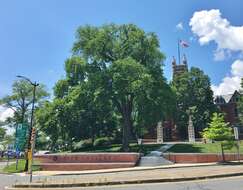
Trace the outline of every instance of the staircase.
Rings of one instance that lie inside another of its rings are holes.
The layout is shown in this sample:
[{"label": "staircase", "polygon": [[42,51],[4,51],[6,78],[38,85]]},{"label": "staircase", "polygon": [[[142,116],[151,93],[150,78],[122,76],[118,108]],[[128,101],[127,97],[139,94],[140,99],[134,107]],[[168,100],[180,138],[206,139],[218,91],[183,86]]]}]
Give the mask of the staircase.
[{"label": "staircase", "polygon": [[139,166],[146,167],[159,166],[164,165],[168,165],[173,164],[173,162],[167,159],[163,156],[163,153],[167,151],[167,150],[173,146],[173,144],[167,144],[162,146],[157,150],[150,152],[151,153],[145,156],[141,157],[139,164]]}]

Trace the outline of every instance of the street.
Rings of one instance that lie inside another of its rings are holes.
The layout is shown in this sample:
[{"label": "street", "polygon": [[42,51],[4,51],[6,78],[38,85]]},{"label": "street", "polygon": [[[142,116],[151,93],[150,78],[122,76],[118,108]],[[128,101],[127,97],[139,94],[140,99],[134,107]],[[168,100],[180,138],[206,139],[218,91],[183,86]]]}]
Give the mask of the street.
[{"label": "street", "polygon": [[[159,190],[163,189],[170,190],[219,190],[242,190],[243,188],[243,176],[238,177],[223,178],[217,179],[204,180],[194,181],[180,182],[164,183],[158,183],[144,184],[126,185],[104,186],[94,187],[72,188],[65,188],[65,190],[67,189],[84,190],[84,189],[91,190]],[[29,180],[29,176],[11,175],[0,174],[0,190],[4,190],[4,187],[13,184],[17,182],[26,182]],[[34,176],[35,181],[41,178],[47,178],[45,177],[38,177]],[[62,177],[65,178],[65,176]]]},{"label": "street", "polygon": [[208,180],[194,181],[184,182],[164,183],[146,184],[132,185],[128,185],[110,186],[96,187],[92,187],[86,188],[88,187],[80,188],[74,188],[72,189],[79,190],[85,190],[83,189],[90,190],[163,190],[161,189],[168,190],[220,190],[242,190],[243,188],[243,177],[235,177],[233,178],[228,178],[214,179]]},{"label": "street", "polygon": [[165,183],[145,184],[135,185],[131,185],[103,187],[84,188],[80,188],[80,190],[84,189],[91,190],[163,190],[161,189],[168,190],[242,190],[243,188],[243,177],[236,177],[232,178],[225,178],[217,179],[205,180],[195,181],[181,182]]},{"label": "street", "polygon": [[[81,183],[97,183],[106,181],[115,182],[137,181],[157,179],[177,179],[190,178],[192,177],[196,179],[201,176],[209,177],[211,176],[225,174],[229,175],[237,173],[241,173],[243,170],[243,165],[210,165],[212,166],[195,167],[169,168],[144,170],[124,171],[119,172],[97,173],[89,173],[77,175],[72,173],[65,175],[48,175],[48,172],[33,176],[33,182],[41,183],[44,182],[47,184],[50,183],[55,183],[60,184],[64,183],[68,184]],[[210,187],[212,190],[219,186],[222,190],[229,186],[231,190],[235,184],[235,189],[243,186],[243,176],[236,178],[225,178],[225,181],[220,179],[216,180],[210,180],[208,185],[208,181],[201,181],[198,183],[193,182],[177,183],[173,183],[153,184],[153,189],[158,189],[162,187],[168,189],[176,189],[184,187],[184,189],[188,187],[195,189],[195,188]],[[2,189],[6,186],[9,186],[18,183],[29,182],[29,175],[21,174],[14,174],[8,175],[4,174],[0,174],[0,189]],[[142,185],[120,186],[104,187],[107,189],[115,189],[119,188],[124,189],[136,189],[139,187],[144,189],[148,189],[152,184],[147,185]]]}]

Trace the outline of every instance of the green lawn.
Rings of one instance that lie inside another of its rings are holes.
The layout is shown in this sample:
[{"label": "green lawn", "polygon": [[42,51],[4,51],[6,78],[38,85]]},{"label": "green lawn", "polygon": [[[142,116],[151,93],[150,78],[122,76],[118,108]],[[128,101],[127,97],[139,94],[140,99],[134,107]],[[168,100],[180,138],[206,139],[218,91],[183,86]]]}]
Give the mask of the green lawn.
[{"label": "green lawn", "polygon": [[[197,143],[193,144],[177,144],[175,145],[166,152],[177,153],[219,153],[221,152],[221,148],[219,143],[212,143],[202,144]],[[225,150],[226,153],[237,153],[237,151],[236,147],[234,147],[230,150]],[[241,142],[240,147],[240,153],[243,153],[243,142]]]},{"label": "green lawn", "polygon": [[[24,171],[25,161],[24,159],[20,159],[19,161],[18,159],[18,168],[16,171],[16,162],[8,165],[9,166],[4,167],[2,171],[5,173],[19,173]],[[41,170],[40,169],[40,167],[36,165],[33,165],[33,171]],[[37,164],[36,162],[35,164]]]},{"label": "green lawn", "polygon": [[[79,149],[78,152],[121,152],[121,144],[115,144],[107,146],[94,147],[90,147]],[[152,151],[159,149],[162,145],[163,144],[143,144],[141,147],[141,152],[145,154],[145,155]],[[132,144],[130,144],[130,152],[139,152],[140,150],[140,148],[138,144],[134,143]]]}]

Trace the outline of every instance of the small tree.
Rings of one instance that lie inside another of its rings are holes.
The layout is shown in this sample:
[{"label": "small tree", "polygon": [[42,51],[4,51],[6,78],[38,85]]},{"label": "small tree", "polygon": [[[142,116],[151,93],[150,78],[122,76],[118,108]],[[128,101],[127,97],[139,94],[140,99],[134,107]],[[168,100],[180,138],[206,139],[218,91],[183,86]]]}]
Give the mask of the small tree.
[{"label": "small tree", "polygon": [[0,142],[3,140],[6,134],[6,129],[5,129],[0,126]]},{"label": "small tree", "polygon": [[[12,88],[12,94],[6,96],[1,99],[0,98],[0,103],[3,107],[11,109],[14,113],[13,117],[11,118],[7,118],[5,122],[5,124],[10,124],[23,123],[28,123],[30,119],[30,113],[31,107],[33,100],[33,87],[28,81],[24,80],[18,80],[13,83]],[[45,86],[41,84],[36,90],[36,100],[35,100],[37,104],[41,104],[43,100],[45,100],[49,95],[47,91],[45,90]]]},{"label": "small tree", "polygon": [[218,141],[220,142],[222,155],[222,161],[225,162],[224,149],[231,149],[234,145],[232,128],[228,125],[230,124],[224,121],[224,117],[223,114],[219,113],[214,113],[212,117],[210,124],[209,122],[209,127],[204,129],[203,133],[203,137],[207,139]]}]

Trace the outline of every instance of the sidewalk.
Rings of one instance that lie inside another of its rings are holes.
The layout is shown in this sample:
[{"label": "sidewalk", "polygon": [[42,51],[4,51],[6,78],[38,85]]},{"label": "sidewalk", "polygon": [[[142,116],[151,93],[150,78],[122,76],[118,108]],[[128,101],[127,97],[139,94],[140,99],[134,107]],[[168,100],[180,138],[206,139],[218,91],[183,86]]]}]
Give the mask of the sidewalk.
[{"label": "sidewalk", "polygon": [[175,168],[160,168],[147,170],[127,171],[120,172],[98,173],[94,173],[91,175],[76,175],[66,176],[62,178],[59,175],[59,178],[46,179],[45,181],[40,181],[36,183],[28,184],[18,184],[14,187],[23,188],[51,188],[71,187],[94,186],[104,185],[127,184],[148,183],[161,182],[165,182],[182,181],[191,180],[212,178],[243,175],[243,165],[204,165],[204,167],[199,166],[195,166]]},{"label": "sidewalk", "polygon": [[[167,165],[148,167],[143,167],[139,166],[130,168],[122,168],[112,169],[94,170],[75,171],[35,171],[34,170],[33,175],[38,176],[49,176],[68,175],[84,175],[95,174],[114,173],[123,172],[142,171],[152,170],[161,169],[179,168],[192,167],[197,167],[210,166],[214,166],[218,164],[216,163],[206,163],[192,164],[188,163],[190,164],[179,164]],[[18,174],[23,176],[29,174],[22,173],[20,173]]]}]

